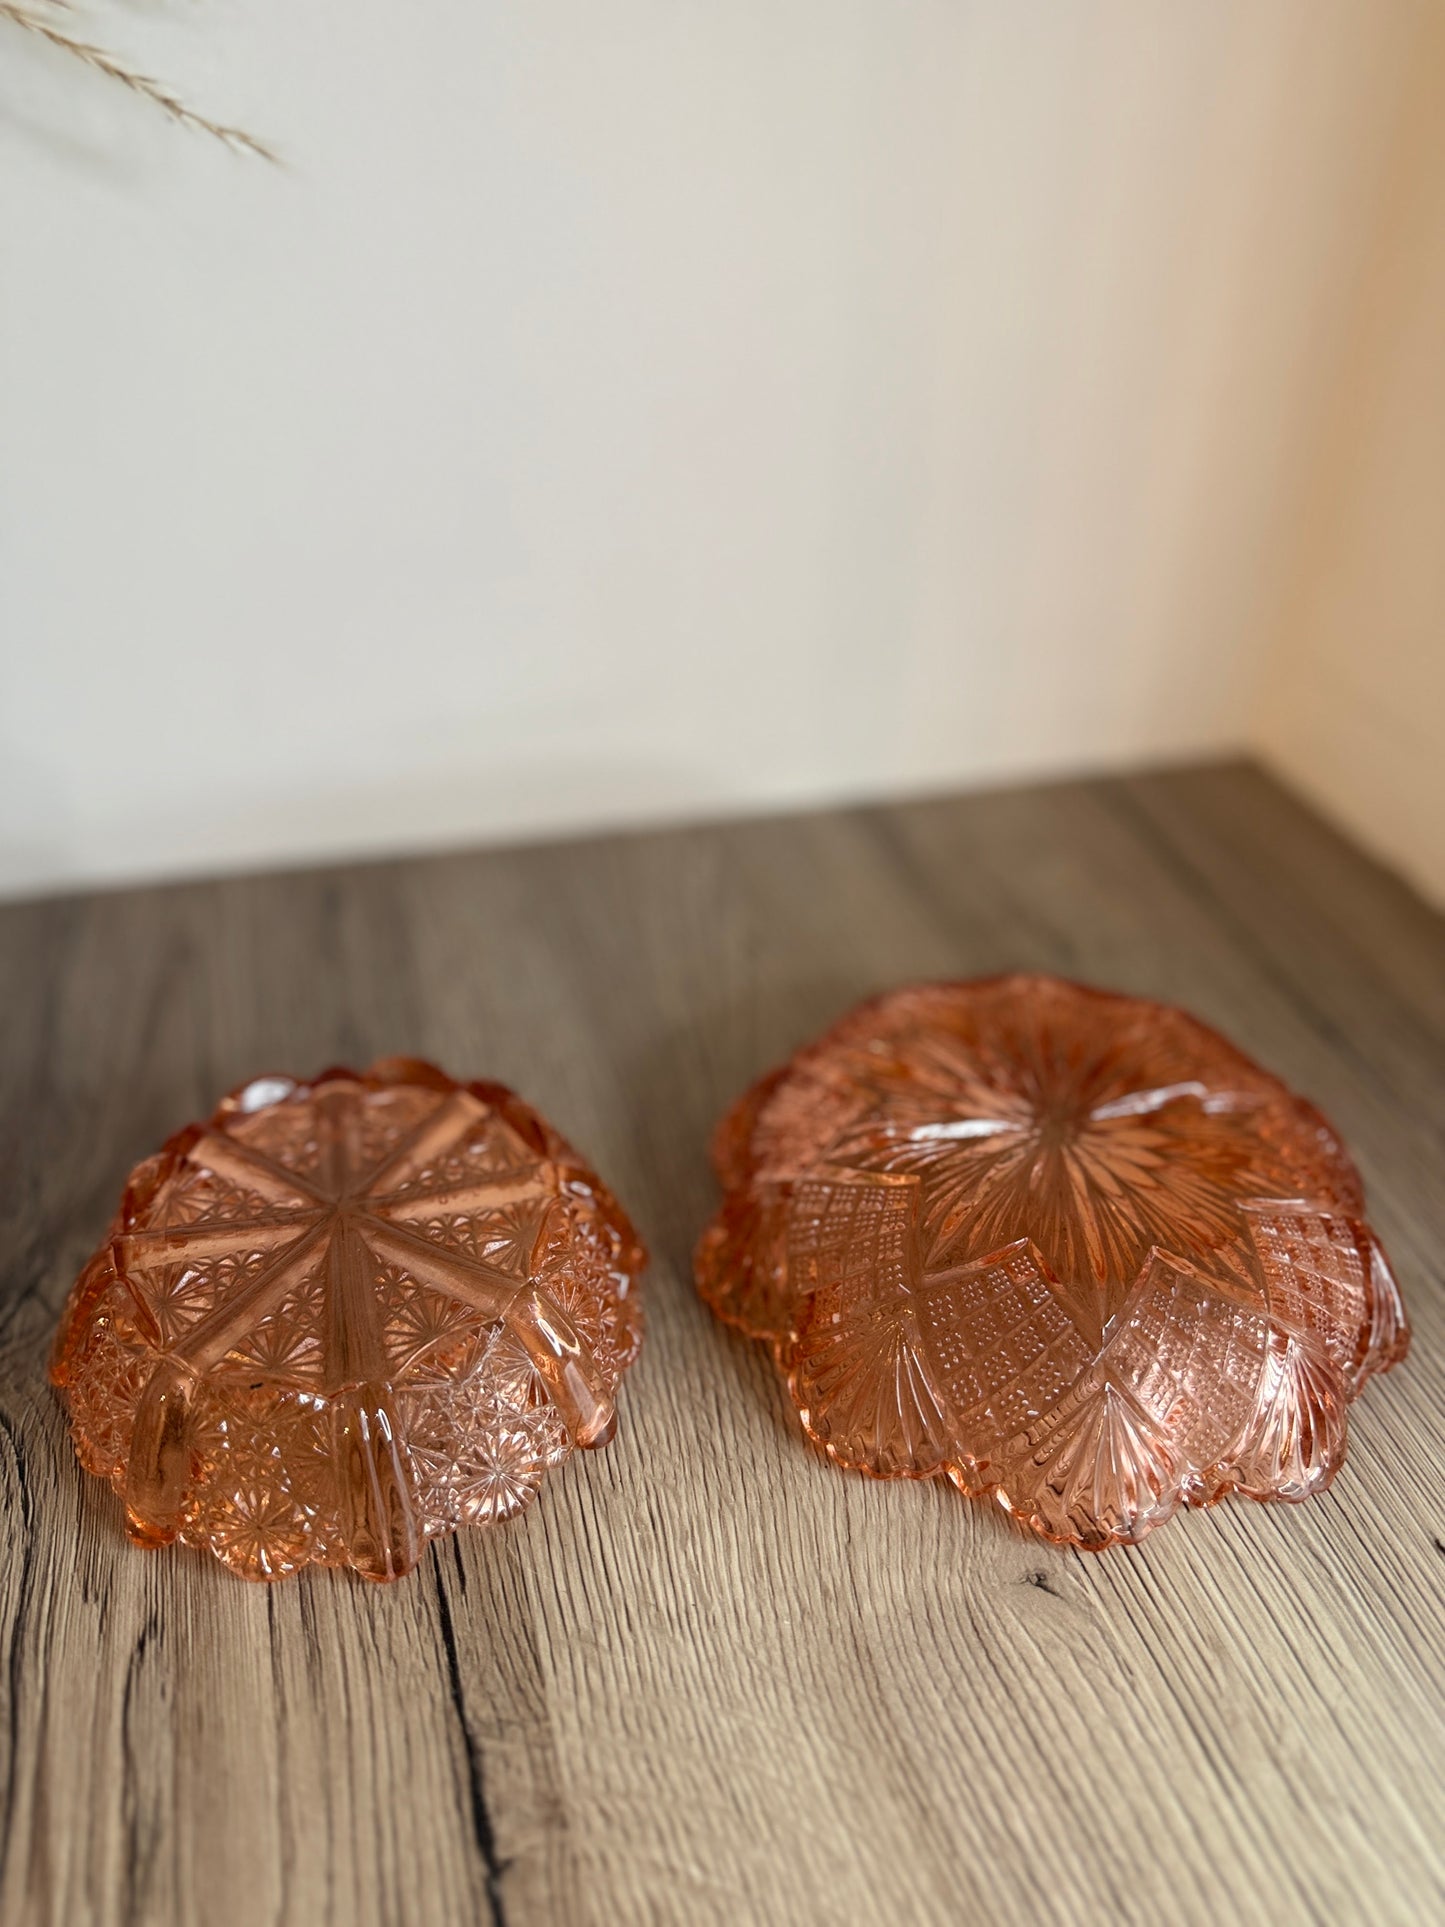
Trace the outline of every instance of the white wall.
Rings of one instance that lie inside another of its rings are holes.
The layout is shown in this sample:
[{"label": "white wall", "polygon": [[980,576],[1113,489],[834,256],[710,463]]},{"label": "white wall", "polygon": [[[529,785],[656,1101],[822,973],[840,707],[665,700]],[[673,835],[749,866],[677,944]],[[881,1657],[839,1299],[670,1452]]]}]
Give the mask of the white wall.
[{"label": "white wall", "polygon": [[279,172],[216,150],[0,25],[0,890],[28,889],[914,788],[1215,751],[1244,741],[1266,644],[1310,631],[1298,564],[1324,388],[1339,366],[1395,153],[1390,124],[1415,17],[1365,0],[1053,0],[1045,7],[949,0],[420,0],[161,0],[99,16],[114,44],[284,150]]}]

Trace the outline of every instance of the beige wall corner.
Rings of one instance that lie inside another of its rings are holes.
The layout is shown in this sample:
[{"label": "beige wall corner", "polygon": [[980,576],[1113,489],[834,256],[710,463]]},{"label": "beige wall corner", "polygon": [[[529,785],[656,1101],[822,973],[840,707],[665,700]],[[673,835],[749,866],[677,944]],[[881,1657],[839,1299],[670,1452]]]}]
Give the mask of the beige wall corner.
[{"label": "beige wall corner", "polygon": [[1438,903],[1445,903],[1445,10],[1424,6],[1399,12],[1398,95],[1378,207],[1331,381],[1320,399],[1293,548],[1283,560],[1275,640],[1257,686],[1253,716],[1254,747],[1314,803]]}]

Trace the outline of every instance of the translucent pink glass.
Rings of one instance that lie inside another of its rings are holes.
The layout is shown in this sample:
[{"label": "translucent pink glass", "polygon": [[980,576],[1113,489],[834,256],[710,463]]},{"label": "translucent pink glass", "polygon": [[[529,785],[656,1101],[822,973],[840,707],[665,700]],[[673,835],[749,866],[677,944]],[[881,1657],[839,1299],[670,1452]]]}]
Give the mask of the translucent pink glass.
[{"label": "translucent pink glass", "polygon": [[1368,1377],[1404,1356],[1409,1332],[1390,1266],[1366,1223],[1358,1173],[1322,1115],[1212,1031],[1179,1011],[1046,978],[1018,977],[902,989],[861,1007],[749,1092],[721,1122],[713,1154],[727,1196],[697,1251],[698,1286],[719,1317],[772,1344],[807,1432],[839,1463],[882,1477],[944,1476],[969,1495],[990,1495],[1045,1537],[1094,1549],[1137,1540],[1183,1505],[1209,1504],[1232,1490],[1260,1499],[1302,1499],[1328,1485],[1346,1453],[1346,1407]]},{"label": "translucent pink glass", "polygon": [[613,1197],[552,1128],[503,1086],[459,1083],[416,1060],[385,1060],[364,1074],[331,1070],[308,1084],[277,1076],[251,1081],[132,1172],[110,1233],[75,1285],[56,1342],[51,1374],[67,1398],[80,1460],[123,1493],[129,1532],[150,1546],[178,1539],[205,1547],[243,1576],[271,1580],[314,1560],[388,1580],[415,1566],[427,1536],[511,1516],[534,1498],[545,1469],[612,1436],[616,1385],[641,1339],[635,1283],[646,1254]]}]

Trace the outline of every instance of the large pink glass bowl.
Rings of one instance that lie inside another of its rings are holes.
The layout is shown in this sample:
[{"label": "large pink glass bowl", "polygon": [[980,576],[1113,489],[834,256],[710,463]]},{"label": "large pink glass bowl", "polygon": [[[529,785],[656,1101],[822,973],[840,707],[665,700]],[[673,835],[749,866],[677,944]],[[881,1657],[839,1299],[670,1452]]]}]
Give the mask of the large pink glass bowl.
[{"label": "large pink glass bowl", "polygon": [[1397,1287],[1379,1241],[1366,1223],[1359,1174],[1320,1112],[1202,1023],[1175,1009],[1035,975],[902,988],[861,1006],[745,1094],[718,1126],[713,1156],[726,1195],[696,1254],[697,1285],[718,1316],[772,1346],[805,1429],[839,1464],[885,1478],[945,1477],[968,1495],[991,1496],[1044,1537],[1093,1549],[1138,1540],[1180,1508],[1238,1492],[1257,1499],[1303,1499],[1327,1486],[1346,1456],[1347,1407],[1369,1377],[1402,1359],[1410,1336]]}]

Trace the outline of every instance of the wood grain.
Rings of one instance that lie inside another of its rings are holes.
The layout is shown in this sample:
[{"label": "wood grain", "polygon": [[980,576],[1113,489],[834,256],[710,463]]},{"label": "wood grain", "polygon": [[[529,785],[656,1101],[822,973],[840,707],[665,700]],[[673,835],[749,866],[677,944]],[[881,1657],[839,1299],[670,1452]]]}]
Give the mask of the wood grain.
[{"label": "wood grain", "polygon": [[[1,1914],[25,1922],[730,1922],[1420,1921],[1445,1915],[1445,1183],[1445,924],[1252,768],[1231,766],[748,824],[43,902],[0,911],[0,1510]],[[1354,1408],[1350,1464],[1328,1496],[1300,1509],[1228,1503],[1101,1558],[1051,1549],[942,1485],[878,1485],[839,1473],[803,1444],[766,1360],[711,1322],[689,1288],[689,1249],[714,1200],[704,1143],[715,1116],[746,1082],[864,995],[892,982],[1041,967],[1185,1003],[1321,1102],[1356,1149],[1417,1328],[1412,1360]],[[244,1076],[404,1051],[516,1084],[596,1160],[652,1242],[648,1340],[610,1450],[573,1459],[518,1525],[435,1545],[415,1578],[380,1590],[329,1572],[251,1588],[194,1552],[143,1555],[123,1541],[114,1497],[78,1471],[42,1363],[64,1290],[103,1229],[127,1167]]]}]

